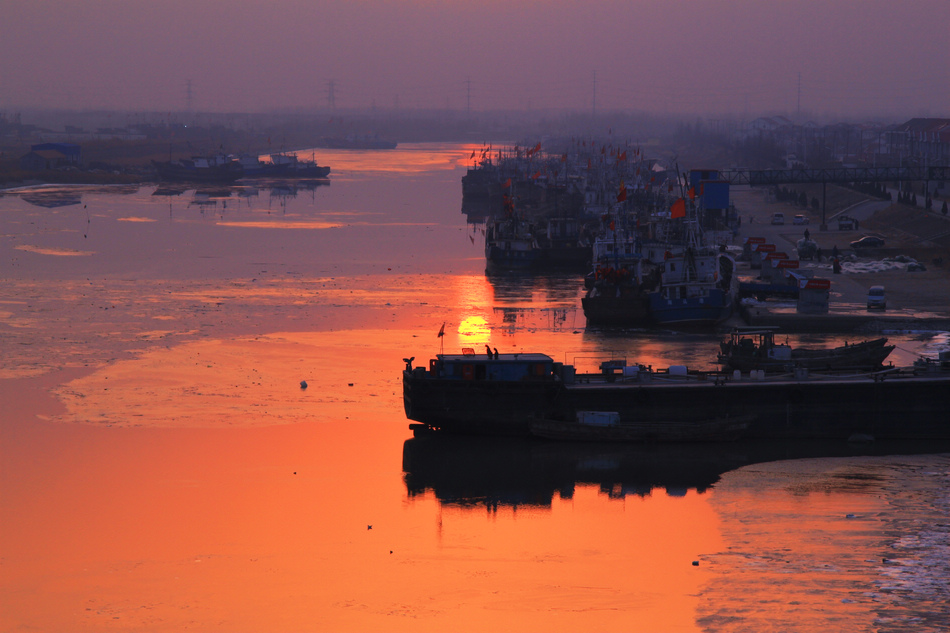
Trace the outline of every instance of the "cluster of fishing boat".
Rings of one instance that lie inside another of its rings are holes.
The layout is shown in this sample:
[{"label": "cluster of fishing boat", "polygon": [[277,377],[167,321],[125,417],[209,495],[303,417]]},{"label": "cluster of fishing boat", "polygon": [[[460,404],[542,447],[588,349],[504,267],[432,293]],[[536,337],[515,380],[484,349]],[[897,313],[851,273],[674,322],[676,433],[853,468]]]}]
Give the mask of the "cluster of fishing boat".
[{"label": "cluster of fishing boat", "polygon": [[643,156],[640,148],[625,144],[615,145],[575,139],[557,152],[543,152],[539,143],[533,147],[494,151],[486,147],[463,178],[463,210],[482,209],[485,214],[485,257],[489,273],[562,269],[586,270],[585,295],[582,304],[589,326],[644,327],[655,325],[707,325],[721,322],[731,314],[737,291],[734,260],[723,247],[728,236],[735,235],[739,219],[729,200],[729,183],[718,180],[716,171],[695,170],[683,175]]},{"label": "cluster of fishing boat", "polygon": [[302,159],[293,153],[276,153],[268,155],[269,160],[261,160],[260,156],[249,154],[234,155],[216,154],[209,156],[196,156],[189,159],[181,159],[162,162],[153,161],[153,165],[160,179],[165,181],[203,182],[208,183],[227,183],[246,178],[275,179],[326,179],[332,169],[328,166],[320,166],[314,159],[308,160]]},{"label": "cluster of fishing boat", "polygon": [[[799,348],[777,341],[775,329],[738,328],[720,343],[716,371],[697,371],[678,364],[661,370],[621,358],[606,358],[593,370],[582,372],[543,353],[440,353],[423,367],[413,367],[414,358],[404,358],[403,393],[405,412],[416,435],[435,433],[520,436],[586,441],[685,442],[749,439],[950,439],[950,352],[903,368],[883,364],[895,347],[883,337],[829,348]],[[739,219],[729,200],[729,185],[715,171],[694,170],[685,175],[644,158],[638,148],[575,140],[554,152],[542,152],[540,145],[495,152],[486,147],[463,179],[463,210],[484,209],[487,272],[545,270],[558,267],[585,267],[583,306],[588,325],[631,327],[717,325],[730,315],[739,292],[735,261],[725,246],[738,233]],[[830,280],[818,279],[763,238],[748,238],[742,254],[761,275],[743,291],[758,297],[796,295],[799,313],[827,312]]]}]

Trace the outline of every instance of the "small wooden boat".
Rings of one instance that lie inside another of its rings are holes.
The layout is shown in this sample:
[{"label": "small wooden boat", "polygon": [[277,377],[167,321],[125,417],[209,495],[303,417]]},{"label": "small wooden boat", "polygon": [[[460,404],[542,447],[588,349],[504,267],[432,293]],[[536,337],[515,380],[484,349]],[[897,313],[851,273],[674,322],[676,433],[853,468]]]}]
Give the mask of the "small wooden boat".
[{"label": "small wooden boat", "polygon": [[812,370],[855,370],[868,371],[880,368],[895,346],[886,344],[887,338],[881,338],[846,344],[835,348],[793,348],[787,344],[775,343],[773,330],[737,328],[733,331],[729,340],[721,342],[718,362],[728,369],[746,371],[760,369],[769,372],[786,372],[801,368]]}]

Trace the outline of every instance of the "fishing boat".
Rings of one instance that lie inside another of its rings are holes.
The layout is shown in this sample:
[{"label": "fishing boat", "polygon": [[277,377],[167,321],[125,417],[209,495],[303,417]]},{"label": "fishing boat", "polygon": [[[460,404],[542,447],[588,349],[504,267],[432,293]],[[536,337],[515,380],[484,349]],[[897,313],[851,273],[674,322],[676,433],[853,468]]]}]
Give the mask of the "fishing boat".
[{"label": "fishing boat", "polygon": [[290,176],[290,163],[277,163],[264,161],[260,160],[259,156],[252,154],[242,154],[235,159],[241,166],[243,170],[243,178],[278,178]]},{"label": "fishing boat", "polygon": [[486,265],[489,270],[526,270],[538,266],[541,258],[541,250],[528,222],[512,215],[489,221],[486,227],[485,242],[485,249]]},{"label": "fishing boat", "polygon": [[211,182],[233,182],[243,177],[243,170],[240,164],[223,155],[215,155],[206,157],[195,157],[164,162],[152,161],[153,166],[158,174],[159,178],[164,181]]},{"label": "fishing boat", "polygon": [[641,253],[641,243],[635,232],[617,228],[611,222],[592,244],[593,269],[585,278],[586,293],[582,300],[582,306],[588,326],[633,328],[648,327],[653,324],[648,293],[656,287],[659,281],[660,269]]},{"label": "fishing boat", "polygon": [[403,373],[404,409],[414,431],[493,435],[533,435],[532,424],[540,420],[576,422],[580,412],[614,413],[627,425],[653,425],[671,430],[667,433],[656,432],[657,441],[704,434],[715,421],[749,419],[742,436],[750,438],[847,439],[857,434],[882,439],[950,439],[950,421],[945,413],[950,407],[950,362],[910,368],[890,367],[870,372],[821,372],[800,368],[790,374],[768,374],[763,370],[744,372],[693,371],[680,364],[657,370],[620,359],[604,360],[599,372],[577,373],[573,365],[556,362],[546,354],[476,354],[470,349],[460,354],[439,354],[424,367],[414,367],[408,358]]},{"label": "fishing boat", "polygon": [[296,154],[288,153],[278,153],[270,155],[271,163],[278,168],[284,170],[279,173],[287,177],[296,178],[311,178],[320,179],[328,177],[331,170],[330,166],[321,166],[317,164],[315,160],[302,160]]},{"label": "fishing boat", "polygon": [[731,287],[735,265],[731,257],[723,253],[688,246],[681,256],[669,256],[661,263],[660,286],[649,294],[649,307],[652,319],[659,325],[714,325],[730,317],[734,303],[734,295]]},{"label": "fishing boat", "polygon": [[793,348],[787,343],[776,343],[774,330],[766,328],[737,328],[731,333],[730,338],[721,342],[718,362],[729,370],[747,371],[760,369],[769,372],[790,372],[797,368],[813,370],[844,370],[867,371],[880,369],[888,356],[895,349],[895,345],[887,345],[887,338],[880,338],[851,343],[829,349],[821,348]]}]

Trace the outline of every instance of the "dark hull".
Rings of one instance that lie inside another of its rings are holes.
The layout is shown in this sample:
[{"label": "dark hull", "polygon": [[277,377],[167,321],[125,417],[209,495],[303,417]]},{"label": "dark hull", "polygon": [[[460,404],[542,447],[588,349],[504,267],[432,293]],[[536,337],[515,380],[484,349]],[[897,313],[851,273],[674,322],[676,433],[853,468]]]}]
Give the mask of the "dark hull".
[{"label": "dark hull", "polygon": [[511,270],[530,270],[540,267],[540,251],[536,249],[508,249],[491,244],[486,249],[486,267],[490,270],[498,271]]},{"label": "dark hull", "polygon": [[800,379],[733,380],[721,375],[709,375],[707,380],[644,378],[633,382],[582,382],[566,385],[558,381],[533,383],[482,381],[450,382],[403,373],[407,417],[440,430],[462,433],[530,435],[530,422],[542,419],[575,420],[578,411],[619,412],[621,423],[699,424],[712,419],[751,417],[745,437],[755,438],[846,439],[857,433],[881,439],[950,439],[950,373],[939,373],[916,377],[905,374],[889,376],[885,379],[815,377]]},{"label": "dark hull", "polygon": [[228,164],[215,167],[201,168],[188,167],[173,163],[152,162],[161,180],[177,182],[215,182],[220,183],[224,182],[231,183],[243,177],[243,169],[238,164]]},{"label": "dark hull", "polygon": [[659,292],[649,293],[651,317],[658,325],[714,325],[728,318],[732,314],[733,302],[731,294],[717,288],[709,291],[708,295],[704,297],[693,297],[681,299],[665,299]]},{"label": "dark hull", "polygon": [[488,381],[450,381],[413,376],[404,372],[404,405],[407,418],[421,422],[434,429],[457,433],[481,435],[503,435],[526,436],[530,434],[529,421],[534,416],[555,413],[563,404],[563,384],[552,381],[524,382]]},{"label": "dark hull", "polygon": [[532,435],[548,439],[596,442],[699,442],[733,441],[746,434],[751,420],[749,415],[741,418],[725,418],[702,420],[690,422],[648,421],[609,425],[596,425],[584,424],[574,421],[545,420],[531,421],[530,428]]},{"label": "dark hull", "polygon": [[643,294],[628,293],[619,297],[602,295],[594,296],[586,296],[582,298],[582,306],[588,326],[617,327],[626,327],[631,328],[652,326],[652,320],[647,296]]},{"label": "dark hull", "polygon": [[298,165],[298,166],[287,171],[284,177],[295,178],[314,178],[318,179],[327,178],[332,168],[328,166],[310,165]]}]

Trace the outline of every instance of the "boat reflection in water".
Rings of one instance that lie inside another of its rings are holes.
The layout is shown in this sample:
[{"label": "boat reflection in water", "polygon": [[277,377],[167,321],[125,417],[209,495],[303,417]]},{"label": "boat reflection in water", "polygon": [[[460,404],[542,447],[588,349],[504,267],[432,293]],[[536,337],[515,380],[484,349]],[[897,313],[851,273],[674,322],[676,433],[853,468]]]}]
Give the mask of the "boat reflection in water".
[{"label": "boat reflection in water", "polygon": [[433,436],[410,438],[403,445],[403,474],[408,496],[414,497],[432,493],[441,504],[465,507],[484,507],[493,511],[501,507],[550,507],[555,494],[564,499],[572,499],[576,486],[595,486],[609,498],[622,498],[629,495],[648,496],[658,489],[677,498],[692,490],[703,493],[712,487],[724,473],[752,464],[782,460],[812,458],[928,454],[950,451],[950,442],[895,441],[858,444],[836,441],[747,441],[711,444],[651,444],[563,443],[524,438]]}]

